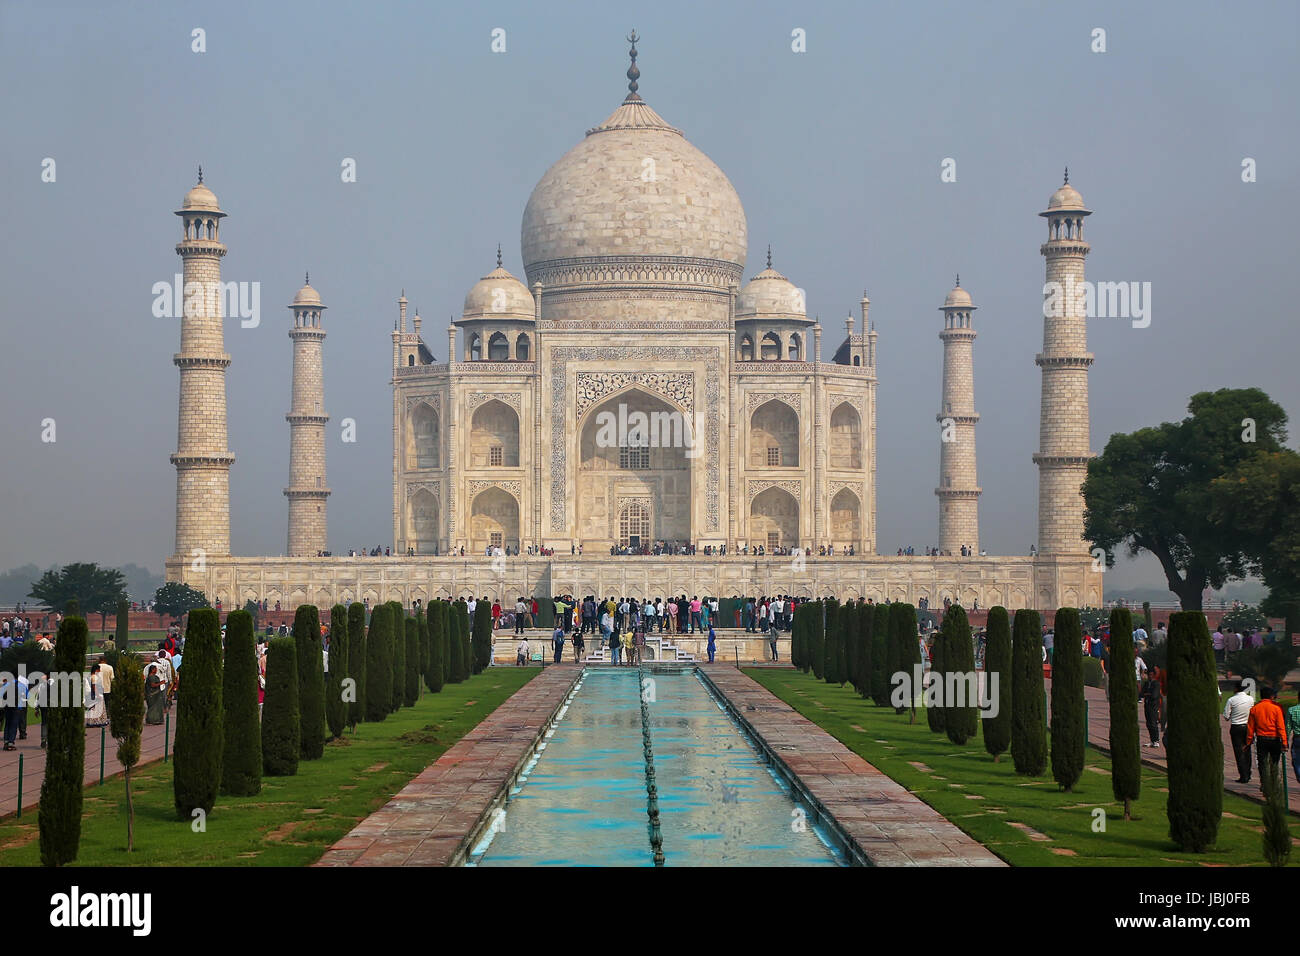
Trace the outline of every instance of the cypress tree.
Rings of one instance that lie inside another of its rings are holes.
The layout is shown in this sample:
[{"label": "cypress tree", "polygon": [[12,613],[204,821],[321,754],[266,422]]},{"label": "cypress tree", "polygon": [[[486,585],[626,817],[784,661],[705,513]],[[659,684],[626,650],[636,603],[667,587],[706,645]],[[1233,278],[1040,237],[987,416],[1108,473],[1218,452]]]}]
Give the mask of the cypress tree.
[{"label": "cypress tree", "polygon": [[460,681],[465,681],[472,675],[473,659],[473,653],[471,641],[471,623],[469,619],[467,601],[458,601],[454,611],[457,629],[456,633],[459,646],[458,658]]},{"label": "cypress tree", "polygon": [[[985,700],[997,709],[981,720],[986,751],[998,762],[1001,754],[1007,750],[1011,740],[1013,712],[1012,644],[1009,614],[1004,606],[994,606],[989,612],[986,625],[985,680]],[[996,692],[993,686],[996,677]]]},{"label": "cypress tree", "polygon": [[491,606],[485,597],[477,602],[474,619],[472,623],[473,673],[477,674],[482,672],[486,667],[490,666],[492,642],[492,625]]},{"label": "cypress tree", "polygon": [[462,602],[456,601],[448,604],[445,636],[447,652],[445,679],[445,683],[460,683],[463,679],[461,671],[462,666],[461,661],[462,652],[459,631],[459,619]]},{"label": "cypress tree", "polygon": [[841,678],[843,683],[848,683],[856,689],[855,675],[858,646],[858,616],[856,612],[856,602],[850,601],[843,604],[841,609],[842,619],[843,651],[841,669]]},{"label": "cypress tree", "polygon": [[945,675],[952,674],[957,676],[945,682],[945,691],[951,686],[955,691],[957,680],[962,682],[966,699],[961,707],[956,700],[945,700],[945,730],[950,741],[958,746],[963,745],[977,734],[979,728],[977,679],[971,630],[966,612],[960,604],[954,604],[945,615],[945,625],[951,618],[952,624],[944,651]]},{"label": "cypress tree", "polygon": [[[916,723],[915,696],[920,690],[915,684],[914,677],[917,667],[921,664],[915,608],[910,604],[895,602],[891,607],[890,616],[895,658],[897,665],[894,673],[906,674],[907,680],[906,686],[911,688],[912,698],[910,705],[910,723]],[[897,713],[902,713],[908,707],[896,708]]]},{"label": "cypress tree", "polygon": [[427,626],[427,612],[422,605],[421,611],[413,615],[417,622],[417,631],[419,645],[417,659],[417,676],[423,679],[427,667],[430,653],[429,642],[429,636]]},{"label": "cypress tree", "polygon": [[1110,657],[1109,742],[1112,767],[1111,783],[1114,798],[1124,804],[1124,820],[1131,819],[1131,801],[1137,799],[1140,793],[1141,773],[1140,739],[1138,721],[1138,703],[1131,612],[1126,608],[1114,608],[1110,616]]},{"label": "cypress tree", "polygon": [[882,707],[890,705],[890,669],[891,643],[889,625],[889,611],[887,606],[883,604],[868,605],[872,616],[871,696],[875,704]]},{"label": "cypress tree", "polygon": [[390,711],[395,712],[406,705],[407,657],[408,635],[413,633],[413,620],[402,611],[396,617],[397,625],[394,631],[393,656],[392,672],[393,676],[392,693]]},{"label": "cypress tree", "polygon": [[128,653],[121,653],[113,683],[113,736],[118,740],[117,759],[124,769],[127,822],[127,852],[133,851],[134,823],[134,811],[131,784],[131,773],[141,757],[141,735],[145,710],[143,664],[138,656]]},{"label": "cypress tree", "polygon": [[444,685],[446,604],[438,599],[427,606],[427,613],[429,636],[429,658],[425,671],[426,687],[433,693],[439,693]]},{"label": "cypress tree", "polygon": [[1284,786],[1284,777],[1286,770],[1284,758],[1276,764],[1267,760],[1261,769],[1262,775],[1261,782],[1265,799],[1262,817],[1263,826],[1262,841],[1264,857],[1269,864],[1276,867],[1285,866],[1291,854],[1292,842],[1289,830],[1287,796]]},{"label": "cypress tree", "polygon": [[227,620],[225,657],[222,673],[222,700],[224,711],[220,793],[226,795],[251,797],[261,790],[262,765],[258,697],[259,676],[252,615],[240,609],[231,613]]},{"label": "cypress tree", "polygon": [[[930,650],[929,691],[925,697],[927,722],[930,730],[936,733],[944,733],[946,725],[947,713],[945,705],[944,690],[945,654],[952,626],[953,617],[950,610],[945,615],[938,632],[935,636]],[[932,707],[931,700],[938,700],[938,705]]]},{"label": "cypress tree", "polygon": [[832,599],[827,602],[825,616],[825,625],[823,645],[822,677],[826,683],[838,683],[838,659],[842,622],[840,614],[840,606],[837,600]]},{"label": "cypress tree", "polygon": [[874,619],[873,608],[864,602],[854,604],[856,623],[855,631],[857,648],[854,659],[855,671],[853,675],[853,682],[860,696],[867,698],[871,697],[872,675],[872,653],[873,635],[872,631]]},{"label": "cypress tree", "polygon": [[827,632],[833,619],[835,601],[832,597],[821,601],[820,612],[814,616],[810,622],[808,647],[809,655],[809,666],[816,680],[823,680],[825,672],[825,646],[827,639]]},{"label": "cypress tree", "polygon": [[392,667],[388,656],[391,639],[391,608],[386,604],[380,604],[372,612],[366,643],[367,658],[366,665],[365,720],[372,722],[383,721],[390,710],[392,691]]},{"label": "cypress tree", "polygon": [[800,669],[800,650],[799,646],[804,619],[806,614],[805,608],[811,606],[812,602],[797,605],[794,612],[791,630],[790,662],[795,669]]},{"label": "cypress tree", "polygon": [[269,644],[267,653],[265,699],[262,712],[261,733],[262,766],[265,776],[291,776],[297,773],[301,747],[300,729],[299,684],[297,669],[297,646],[294,638],[285,636],[273,638]]},{"label": "cypress tree", "polygon": [[1056,637],[1053,659],[1051,699],[1051,761],[1053,778],[1063,790],[1071,791],[1082,774],[1085,748],[1085,707],[1081,627],[1078,610],[1074,608],[1059,608],[1053,625]]},{"label": "cypress tree", "polygon": [[318,609],[313,605],[302,605],[296,609],[293,631],[297,652],[296,661],[299,683],[300,733],[301,758],[305,760],[319,759],[323,755],[325,726],[325,712],[322,639]]},{"label": "cypress tree", "polygon": [[1022,609],[1016,611],[1013,621],[1011,749],[1015,770],[1018,774],[1038,776],[1044,773],[1047,763],[1041,621],[1038,611]]},{"label": "cypress tree", "polygon": [[420,677],[419,672],[420,642],[419,636],[420,628],[419,620],[414,617],[408,617],[405,622],[404,689],[404,706],[413,706],[418,702]]},{"label": "cypress tree", "polygon": [[[80,698],[80,686],[71,700],[55,699],[48,686],[46,702],[53,706],[42,706],[42,719],[49,724],[45,771],[41,789],[38,820],[41,863],[46,866],[60,866],[75,860],[78,854],[83,807],[84,755],[86,734],[83,703]],[[59,624],[54,653],[54,673],[81,674],[85,668],[88,627],[84,618],[69,615]]]},{"label": "cypress tree", "polygon": [[365,711],[366,667],[367,658],[365,632],[365,606],[360,602],[355,602],[348,607],[348,663],[347,676],[352,682],[348,688],[351,699],[348,703],[348,722],[354,730],[357,723],[364,719]]},{"label": "cypress tree", "polygon": [[222,778],[222,757],[224,745],[224,716],[222,702],[222,652],[219,612],[210,608],[191,610],[187,632],[184,660],[184,686],[177,697],[177,725],[173,754],[174,805],[179,819],[191,820],[195,810],[211,813]]},{"label": "cypress tree", "polygon": [[1181,849],[1199,853],[1215,843],[1222,812],[1223,790],[1223,750],[1219,722],[1217,674],[1210,635],[1204,615],[1197,610],[1171,614],[1168,632],[1168,704],[1171,717],[1166,737],[1169,794],[1167,804],[1171,838]]},{"label": "cypress tree", "polygon": [[339,603],[331,608],[329,667],[325,690],[325,716],[330,738],[340,738],[347,724],[349,705],[344,699],[344,682],[348,671],[349,634],[348,609]]},{"label": "cypress tree", "polygon": [[122,599],[117,602],[115,625],[115,648],[119,655],[127,653],[129,649],[129,603],[126,599]]}]

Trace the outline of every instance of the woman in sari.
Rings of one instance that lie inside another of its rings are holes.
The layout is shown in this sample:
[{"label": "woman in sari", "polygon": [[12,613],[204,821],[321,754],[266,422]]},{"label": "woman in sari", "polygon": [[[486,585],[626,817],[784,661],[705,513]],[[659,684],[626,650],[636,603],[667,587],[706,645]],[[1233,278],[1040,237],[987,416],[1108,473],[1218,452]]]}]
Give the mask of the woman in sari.
[{"label": "woman in sari", "polygon": [[100,664],[96,663],[88,676],[83,679],[83,698],[85,709],[85,722],[87,727],[98,727],[106,725],[109,721],[107,716],[102,685],[101,670]]},{"label": "woman in sari", "polygon": [[166,682],[162,668],[158,661],[153,661],[146,669],[145,676],[146,724],[159,725],[164,724],[164,716],[166,701]]}]

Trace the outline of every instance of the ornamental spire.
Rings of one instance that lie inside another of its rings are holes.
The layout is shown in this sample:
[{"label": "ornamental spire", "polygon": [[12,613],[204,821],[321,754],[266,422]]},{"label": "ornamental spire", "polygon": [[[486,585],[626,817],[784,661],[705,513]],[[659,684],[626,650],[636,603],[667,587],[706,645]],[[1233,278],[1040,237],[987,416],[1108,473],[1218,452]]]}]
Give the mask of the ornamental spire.
[{"label": "ornamental spire", "polygon": [[769,270],[772,268],[772,261],[771,246],[769,242],[767,249],[766,263]]},{"label": "ornamental spire", "polygon": [[198,167],[198,183],[201,184],[203,183],[203,174],[201,164]]},{"label": "ornamental spire", "polygon": [[1069,179],[1068,166],[1066,166],[1064,170],[1064,184],[1069,185]]},{"label": "ornamental spire", "polygon": [[640,100],[637,81],[641,73],[636,64],[637,55],[636,44],[640,38],[634,29],[626,38],[631,45],[629,53],[631,63],[626,74],[629,81],[628,87],[629,93],[625,101],[635,101]]},{"label": "ornamental spire", "polygon": [[497,267],[501,269],[502,263],[502,255],[501,246],[498,242],[497,253]]}]

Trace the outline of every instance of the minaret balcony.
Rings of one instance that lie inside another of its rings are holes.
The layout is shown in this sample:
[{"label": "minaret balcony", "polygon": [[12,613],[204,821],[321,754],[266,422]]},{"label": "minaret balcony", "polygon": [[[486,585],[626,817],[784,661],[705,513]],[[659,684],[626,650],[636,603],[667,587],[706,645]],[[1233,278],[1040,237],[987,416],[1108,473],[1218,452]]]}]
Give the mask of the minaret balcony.
[{"label": "minaret balcony", "polygon": [[322,425],[327,424],[330,416],[322,414],[294,413],[290,412],[285,417],[290,424],[301,424]]},{"label": "minaret balcony", "polygon": [[1046,257],[1069,256],[1079,256],[1086,257],[1090,251],[1090,245],[1085,241],[1074,239],[1054,239],[1040,245],[1040,254]]},{"label": "minaret balcony", "polygon": [[200,355],[179,353],[174,355],[173,361],[176,366],[183,369],[188,368],[204,368],[225,369],[232,363],[229,354],[211,355]]},{"label": "minaret balcony", "polygon": [[192,256],[211,256],[224,257],[227,252],[227,246],[215,240],[205,239],[188,239],[180,241],[175,247],[175,253],[183,257]]},{"label": "minaret balcony", "polygon": [[284,495],[289,498],[306,499],[314,499],[323,500],[331,494],[330,489],[326,488],[316,488],[287,488],[283,489]]},{"label": "minaret balcony", "polygon": [[982,489],[978,487],[974,488],[936,488],[935,493],[938,497],[949,499],[958,499],[971,500],[976,499],[981,495]]},{"label": "minaret balcony", "polygon": [[938,413],[935,420],[941,423],[951,420],[954,423],[960,425],[973,425],[977,424],[980,418],[979,413],[961,414],[950,414]]},{"label": "minaret balcony", "polygon": [[179,467],[228,467],[234,463],[235,457],[229,454],[185,454],[175,453],[170,456],[171,463]]},{"label": "minaret balcony", "polygon": [[1094,361],[1093,353],[1085,353],[1081,355],[1046,355],[1039,353],[1035,359],[1035,364],[1042,368],[1081,369],[1087,369]]}]

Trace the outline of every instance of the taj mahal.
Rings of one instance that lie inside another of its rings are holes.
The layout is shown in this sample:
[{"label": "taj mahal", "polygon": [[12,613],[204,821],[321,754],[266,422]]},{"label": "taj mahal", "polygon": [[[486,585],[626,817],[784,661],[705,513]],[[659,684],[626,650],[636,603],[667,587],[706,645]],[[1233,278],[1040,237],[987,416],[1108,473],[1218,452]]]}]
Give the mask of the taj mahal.
[{"label": "taj mahal", "polygon": [[[936,296],[943,382],[936,410],[938,555],[878,555],[876,465],[878,338],[866,293],[823,353],[823,327],[807,314],[802,289],[774,267],[770,247],[746,278],[751,249],[742,201],[723,171],[641,97],[634,36],[627,92],[619,106],[542,175],[522,212],[522,278],[488,260],[442,340],[401,297],[375,334],[392,335],[392,555],[383,559],[330,553],[327,519],[325,361],[328,307],[308,280],[289,306],[293,382],[287,412],[290,455],[285,556],[238,557],[231,551],[226,379],[222,305],[185,309],[180,348],[175,552],[166,562],[166,580],[186,582],[231,608],[252,600],[283,605],[422,600],[474,595],[740,595],[766,593],[1030,607],[1101,604],[1102,576],[1083,537],[1082,483],[1089,458],[1088,351],[1082,302],[1043,319],[1041,398],[1037,548],[1028,556],[987,556],[980,550],[974,379],[975,303],[962,284]],[[187,284],[220,282],[225,211],[201,176],[178,210],[184,236],[176,246]],[[1082,283],[1089,246],[1082,237],[1088,209],[1066,176],[1044,210],[1046,280]],[[609,438],[609,422],[636,423]]]}]

